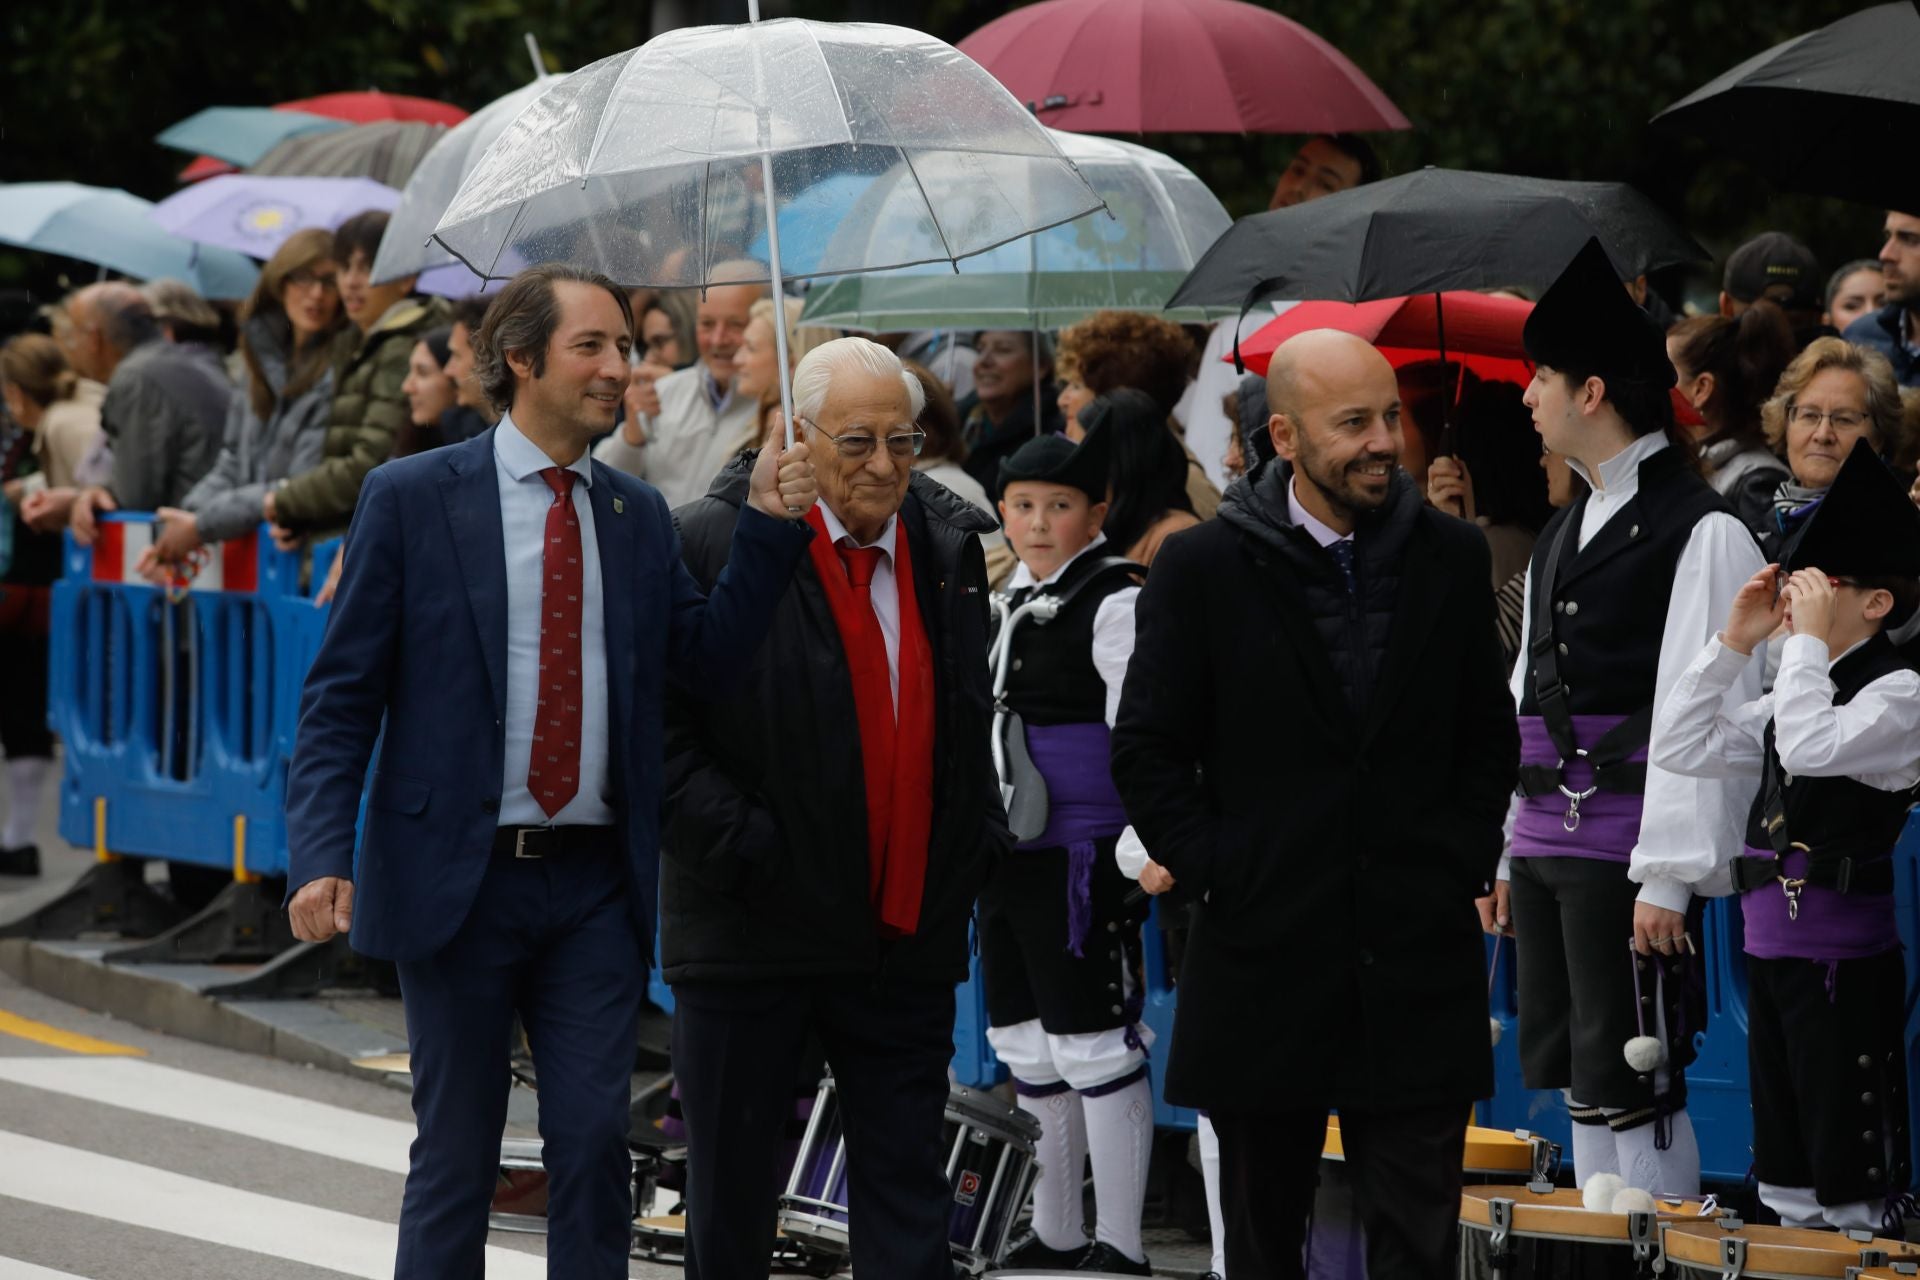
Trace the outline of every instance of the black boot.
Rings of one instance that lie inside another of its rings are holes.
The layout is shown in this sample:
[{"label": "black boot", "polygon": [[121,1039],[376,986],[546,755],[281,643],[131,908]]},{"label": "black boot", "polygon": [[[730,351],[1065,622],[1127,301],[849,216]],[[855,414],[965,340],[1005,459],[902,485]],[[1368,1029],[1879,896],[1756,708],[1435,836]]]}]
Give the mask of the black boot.
[{"label": "black boot", "polygon": [[1134,1262],[1113,1246],[1104,1242],[1094,1242],[1086,1252],[1075,1269],[1080,1271],[1129,1276],[1152,1276],[1151,1262],[1144,1258],[1139,1262]]},{"label": "black boot", "polygon": [[0,849],[0,875],[29,876],[38,876],[41,870],[39,850],[36,845],[29,844],[8,849]]},{"label": "black boot", "polygon": [[1029,1233],[1024,1240],[1014,1245],[997,1265],[995,1270],[1077,1270],[1089,1250],[1089,1246],[1066,1250],[1052,1249],[1043,1243],[1037,1233]]}]

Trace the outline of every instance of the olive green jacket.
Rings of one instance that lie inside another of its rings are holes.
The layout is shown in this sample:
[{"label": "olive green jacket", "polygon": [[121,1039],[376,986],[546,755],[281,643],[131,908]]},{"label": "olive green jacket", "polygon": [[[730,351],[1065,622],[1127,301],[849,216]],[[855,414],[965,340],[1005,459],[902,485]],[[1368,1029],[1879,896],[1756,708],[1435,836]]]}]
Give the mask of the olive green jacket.
[{"label": "olive green jacket", "polygon": [[408,422],[409,409],[403,389],[413,348],[421,334],[449,323],[449,308],[442,299],[410,297],[393,304],[365,335],[349,328],[338,338],[334,354],[334,391],[320,464],[283,481],[274,494],[276,521],[318,539],[343,531],[349,522],[365,475],[391,456],[397,432]]}]

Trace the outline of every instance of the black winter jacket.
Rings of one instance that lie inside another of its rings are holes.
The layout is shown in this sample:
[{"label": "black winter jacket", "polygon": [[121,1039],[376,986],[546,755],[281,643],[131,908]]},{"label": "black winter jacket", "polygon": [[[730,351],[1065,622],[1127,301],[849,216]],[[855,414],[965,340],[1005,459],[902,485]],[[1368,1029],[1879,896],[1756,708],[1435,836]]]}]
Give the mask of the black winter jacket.
[{"label": "black winter jacket", "polygon": [[[959,982],[967,975],[969,925],[976,896],[994,862],[1011,846],[991,759],[986,578],[978,534],[994,527],[985,513],[916,472],[900,517],[910,545],[920,608],[935,663],[936,721],[932,829],[920,922],[915,934],[882,946],[868,899],[866,805],[855,706],[844,651],[826,598],[810,560],[801,562],[761,650],[735,697],[720,701],[668,698],[660,934],[666,980],[738,981],[816,975],[869,975],[909,981]],[[708,495],[675,512],[689,571],[708,589],[722,567],[750,474],[752,454],[742,454],[721,473]]]},{"label": "black winter jacket", "polygon": [[[1182,1105],[1258,1111],[1317,1106],[1394,1107],[1467,1103],[1492,1091],[1483,942],[1473,901],[1494,874],[1518,762],[1518,735],[1495,627],[1487,543],[1472,526],[1423,506],[1409,483],[1397,482],[1381,528],[1408,522],[1383,656],[1361,713],[1342,694],[1335,653],[1314,620],[1308,594],[1333,573],[1331,558],[1294,555],[1296,539],[1269,462],[1231,489],[1222,516],[1168,539],[1136,604],[1137,636],[1113,738],[1113,776],[1144,846],[1200,904],[1185,954],[1165,1095]],[[1371,558],[1366,527],[1359,534],[1362,574]]]}]

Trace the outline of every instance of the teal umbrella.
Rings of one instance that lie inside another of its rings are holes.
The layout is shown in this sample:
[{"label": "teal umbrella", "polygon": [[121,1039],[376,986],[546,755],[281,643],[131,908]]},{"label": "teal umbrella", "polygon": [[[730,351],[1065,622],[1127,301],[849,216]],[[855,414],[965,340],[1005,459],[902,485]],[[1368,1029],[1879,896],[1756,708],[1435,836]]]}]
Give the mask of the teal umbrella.
[{"label": "teal umbrella", "polygon": [[[938,263],[844,277],[820,284],[809,293],[802,324],[876,332],[937,329],[1053,330],[1102,310],[1161,311],[1192,265],[1232,222],[1223,206],[1196,176],[1173,159],[1146,148],[1107,138],[1050,130],[1050,135],[1111,212],[1070,222],[954,264]],[[1167,315],[1173,320],[1198,323],[1232,313],[1230,308],[1187,308]],[[802,244],[795,254],[804,262],[808,247]],[[824,251],[845,253],[845,246],[831,246]]]},{"label": "teal umbrella", "polygon": [[307,134],[330,132],[348,127],[348,122],[306,112],[251,106],[208,107],[168,127],[154,139],[168,148],[210,156],[237,166],[251,166],[286,139]]},{"label": "teal umbrella", "polygon": [[207,298],[235,299],[247,296],[258,276],[258,267],[244,255],[230,250],[198,245],[164,230],[151,220],[152,203],[124,191],[62,182],[0,184],[0,241],[23,249],[74,258],[142,280],[180,278]]}]

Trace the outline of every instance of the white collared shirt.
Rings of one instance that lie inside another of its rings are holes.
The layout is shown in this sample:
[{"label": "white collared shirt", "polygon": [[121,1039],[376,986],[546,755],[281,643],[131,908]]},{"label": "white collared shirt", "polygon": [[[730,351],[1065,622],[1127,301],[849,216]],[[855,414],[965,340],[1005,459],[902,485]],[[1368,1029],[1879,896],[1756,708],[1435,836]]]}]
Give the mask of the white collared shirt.
[{"label": "white collared shirt", "polygon": [[831,543],[837,547],[876,547],[883,551],[869,585],[870,599],[884,639],[887,654],[890,685],[896,716],[898,711],[899,679],[900,609],[897,579],[894,572],[896,538],[899,525],[898,515],[890,516],[875,541],[862,544],[851,535],[827,503],[821,501],[818,505]]},{"label": "white collared shirt", "polygon": [[1311,514],[1300,502],[1297,493],[1298,476],[1290,477],[1288,488],[1288,499],[1291,518],[1296,525],[1306,530],[1322,548],[1326,548],[1338,542],[1352,542],[1353,533],[1341,534]]},{"label": "white collared shirt", "polygon": [[608,825],[615,821],[609,786],[609,723],[603,583],[590,496],[593,472],[585,453],[568,468],[579,476],[570,490],[582,542],[581,727],[578,792],[550,821],[526,786],[538,706],[542,588],[546,519],[554,494],[540,473],[556,464],[504,414],[495,433],[494,456],[501,506],[507,592],[507,633],[503,779],[499,822],[501,826]]},{"label": "white collared shirt", "polygon": [[[1692,896],[1720,896],[1730,891],[1729,866],[1741,849],[1752,791],[1750,781],[1686,776],[1649,763],[1639,837],[1630,855],[1628,878],[1641,885],[1638,899],[1672,911],[1685,911]],[[1751,534],[1732,514],[1716,511],[1696,523],[1679,558],[1670,590],[1655,681],[1656,719],[1689,664],[1717,634],[1740,587],[1765,564]],[[1581,549],[1638,494],[1640,465],[1672,444],[1663,432],[1642,436],[1601,466],[1576,536]],[[1763,664],[1756,663],[1736,675],[1722,694],[1726,710],[1760,697]],[[1517,707],[1527,694],[1532,676],[1524,651],[1511,676],[1510,689]],[[1522,615],[1530,644],[1533,624],[1533,574],[1528,572]],[[1583,465],[1569,458],[1569,465],[1592,485],[1595,481]],[[1507,818],[1510,834],[1518,803],[1516,798]],[[1661,747],[1657,730],[1651,750],[1657,756]]]},{"label": "white collared shirt", "polygon": [[[1109,727],[1113,726],[1129,661],[1133,652],[1135,637],[1135,607],[1140,587],[1128,586],[1113,592],[1101,601],[1094,618],[1093,629],[1092,660],[1106,687],[1105,720]],[[1057,582],[1078,559],[1107,544],[1107,536],[1100,532],[1087,546],[1070,558],[1046,578],[1036,583],[1031,572],[1024,562],[1019,563],[1005,586],[1009,593],[1027,587],[1045,587]]]}]

